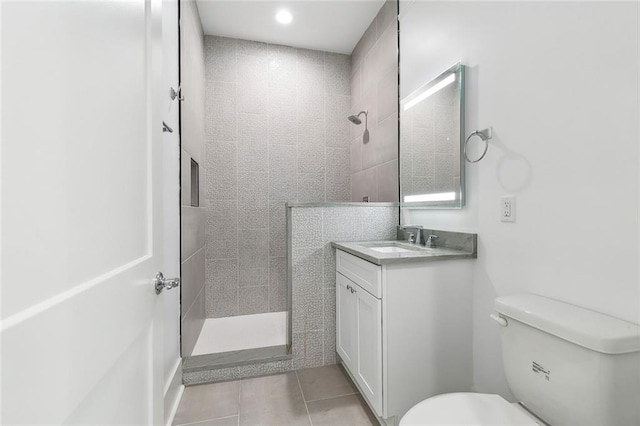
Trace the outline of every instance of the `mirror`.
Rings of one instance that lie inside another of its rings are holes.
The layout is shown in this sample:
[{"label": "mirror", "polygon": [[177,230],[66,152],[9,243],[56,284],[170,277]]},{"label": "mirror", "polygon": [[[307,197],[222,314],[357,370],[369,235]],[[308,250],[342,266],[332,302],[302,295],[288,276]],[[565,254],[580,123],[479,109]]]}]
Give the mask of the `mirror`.
[{"label": "mirror", "polygon": [[460,208],[464,206],[464,160],[462,147],[464,142],[464,66],[458,63],[405,97],[400,103],[400,201],[403,208]]}]

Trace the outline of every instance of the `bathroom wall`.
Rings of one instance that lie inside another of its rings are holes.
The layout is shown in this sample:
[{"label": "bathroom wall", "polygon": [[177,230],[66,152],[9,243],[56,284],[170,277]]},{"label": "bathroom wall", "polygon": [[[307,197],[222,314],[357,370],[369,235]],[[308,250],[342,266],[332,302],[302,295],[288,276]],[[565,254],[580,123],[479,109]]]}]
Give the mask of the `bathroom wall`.
[{"label": "bathroom wall", "polygon": [[[564,301],[640,324],[639,249],[638,208],[639,192],[638,9],[638,3],[575,2],[559,3],[416,2],[401,6],[402,96],[461,59],[467,67],[467,133],[493,125],[494,135],[485,158],[477,164],[467,164],[467,206],[461,210],[403,210],[403,223],[418,223],[434,228],[477,231],[479,246],[474,285],[474,380],[477,390],[509,395],[502,369],[498,326],[489,318],[495,296],[519,293],[534,293]],[[500,222],[500,196],[516,195],[516,223]]]},{"label": "bathroom wall", "polygon": [[351,188],[351,201],[362,201],[365,196],[369,196],[369,201],[398,202],[398,120],[397,116],[398,90],[398,53],[397,4],[396,0],[387,0],[354,49],[351,56],[352,71],[351,80],[351,114],[356,114],[362,110],[368,110],[368,125],[369,133],[368,142],[364,135],[364,114],[361,126],[350,124]]},{"label": "bathroom wall", "polygon": [[[181,326],[182,346],[182,357],[190,356],[204,322],[205,316],[205,228],[206,212],[203,203],[206,188],[204,146],[205,135],[204,130],[204,64],[203,35],[196,1],[181,1],[181,8],[181,94],[184,98],[181,104],[181,261],[182,282],[181,287],[181,302],[182,322]],[[192,160],[199,165],[199,207],[193,206],[191,186]]]},{"label": "bathroom wall", "polygon": [[221,37],[205,36],[206,87],[206,167],[207,171],[206,280],[206,317],[221,317],[287,310],[286,280],[285,201],[313,202],[350,201],[349,150],[349,122],[345,119],[349,112],[350,98],[349,76],[351,71],[349,56]]},{"label": "bathroom wall", "polygon": [[[330,245],[330,241],[362,241],[395,239],[399,215],[398,207],[389,205],[335,206],[295,205],[287,209],[289,236],[288,242],[291,266],[292,328],[292,359],[208,371],[190,372],[184,375],[184,384],[192,384],[235,379],[332,364],[336,364],[335,337],[335,251]],[[286,269],[283,273],[283,279],[287,279]]]}]

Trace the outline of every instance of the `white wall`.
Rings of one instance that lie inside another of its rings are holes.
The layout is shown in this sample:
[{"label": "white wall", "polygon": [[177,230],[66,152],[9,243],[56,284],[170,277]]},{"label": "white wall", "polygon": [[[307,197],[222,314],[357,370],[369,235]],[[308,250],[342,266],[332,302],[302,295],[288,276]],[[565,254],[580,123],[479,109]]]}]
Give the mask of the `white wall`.
[{"label": "white wall", "polygon": [[[467,164],[468,203],[461,211],[403,211],[403,223],[419,223],[432,228],[478,231],[479,246],[474,279],[474,382],[478,390],[509,396],[502,371],[498,328],[489,318],[495,296],[525,292],[551,297],[640,324],[639,248],[638,205],[639,198],[638,3],[579,2],[557,3],[417,2],[401,4],[401,93],[403,97],[460,59],[467,67],[466,133],[493,125],[494,133],[487,156],[477,164]],[[508,194],[517,196],[517,223],[501,223],[499,216],[500,196]]]}]

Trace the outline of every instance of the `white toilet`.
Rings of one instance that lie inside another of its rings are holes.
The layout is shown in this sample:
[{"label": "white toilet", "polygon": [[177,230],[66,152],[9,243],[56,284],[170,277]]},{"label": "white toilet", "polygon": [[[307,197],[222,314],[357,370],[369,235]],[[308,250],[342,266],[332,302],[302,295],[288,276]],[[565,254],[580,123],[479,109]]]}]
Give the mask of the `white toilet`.
[{"label": "white toilet", "polygon": [[511,391],[520,404],[511,404],[498,395],[471,393],[453,393],[434,396],[415,405],[403,416],[399,426],[426,425],[502,425],[515,426],[524,425],[581,426],[640,426],[640,326],[568,304],[534,295],[517,295],[497,298],[494,306],[500,316],[491,316],[502,325],[501,336],[504,371]]}]

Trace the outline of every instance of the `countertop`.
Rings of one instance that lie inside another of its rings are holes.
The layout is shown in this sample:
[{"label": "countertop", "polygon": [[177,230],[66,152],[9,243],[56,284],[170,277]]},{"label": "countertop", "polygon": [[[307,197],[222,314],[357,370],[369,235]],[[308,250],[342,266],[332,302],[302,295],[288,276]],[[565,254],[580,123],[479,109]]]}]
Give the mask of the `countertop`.
[{"label": "countertop", "polygon": [[[438,261],[454,259],[476,258],[477,256],[475,252],[452,249],[444,247],[429,248],[418,244],[401,241],[369,241],[367,242],[331,242],[332,247],[339,249],[365,260],[378,265],[384,265],[402,263],[433,261]],[[410,250],[396,253],[385,253],[372,249],[376,247],[396,247]]]}]

